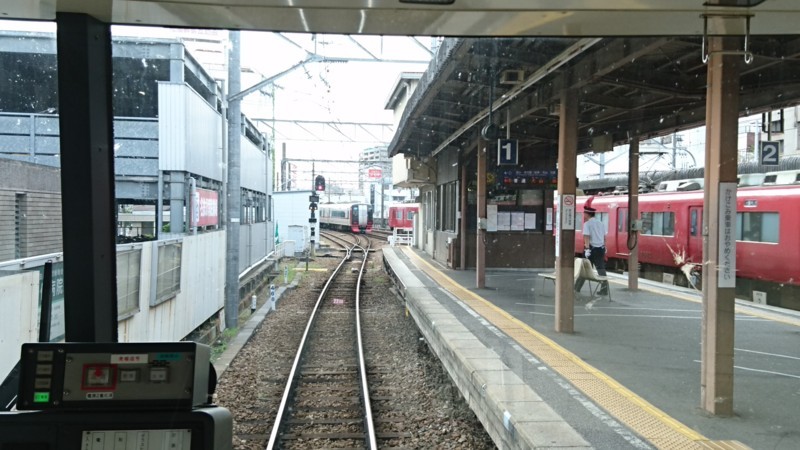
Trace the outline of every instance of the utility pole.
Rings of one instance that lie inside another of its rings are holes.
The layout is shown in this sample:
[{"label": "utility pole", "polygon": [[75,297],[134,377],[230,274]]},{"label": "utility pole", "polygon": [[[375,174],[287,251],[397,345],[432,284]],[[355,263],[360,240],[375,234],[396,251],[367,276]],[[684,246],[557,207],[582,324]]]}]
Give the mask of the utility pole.
[{"label": "utility pole", "polygon": [[[226,328],[234,328],[238,326],[239,282],[239,245],[241,206],[241,162],[240,158],[241,134],[241,97],[233,99],[229,95],[228,102],[228,114],[229,132],[227,137],[228,141],[228,177],[227,202],[226,271],[225,300],[224,307]],[[240,31],[230,31],[231,49],[229,54],[228,93],[238,93],[241,89],[240,44]]]}]

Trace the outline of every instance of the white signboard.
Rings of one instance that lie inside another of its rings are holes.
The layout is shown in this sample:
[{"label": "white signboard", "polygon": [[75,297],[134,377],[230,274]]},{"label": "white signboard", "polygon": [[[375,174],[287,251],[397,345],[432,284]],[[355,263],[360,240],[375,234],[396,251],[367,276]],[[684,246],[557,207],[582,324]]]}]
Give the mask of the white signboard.
[{"label": "white signboard", "polygon": [[497,212],[497,231],[511,231],[511,212]]},{"label": "white signboard", "polygon": [[[560,244],[560,231],[561,215],[562,207],[560,206],[556,208],[555,215],[555,257],[559,258],[560,254],[559,250]],[[554,200],[556,205],[560,205],[561,201],[561,195],[556,195]]]},{"label": "white signboard", "polygon": [[527,229],[536,229],[536,213],[525,213],[524,216],[524,228]]},{"label": "white signboard", "polygon": [[561,221],[561,229],[566,230],[575,230],[575,195],[564,195],[560,197],[562,201],[560,207],[562,223]]},{"label": "white signboard", "polygon": [[525,224],[525,212],[511,212],[511,231],[522,231],[526,228],[524,226]]},{"label": "white signboard", "polygon": [[719,226],[718,246],[718,288],[736,288],[736,209],[737,183],[729,182],[721,182],[719,191],[720,195],[719,200],[718,222]]},{"label": "white signboard", "polygon": [[496,232],[498,229],[498,223],[497,216],[498,214],[497,209],[497,205],[487,205],[487,221],[486,232]]}]

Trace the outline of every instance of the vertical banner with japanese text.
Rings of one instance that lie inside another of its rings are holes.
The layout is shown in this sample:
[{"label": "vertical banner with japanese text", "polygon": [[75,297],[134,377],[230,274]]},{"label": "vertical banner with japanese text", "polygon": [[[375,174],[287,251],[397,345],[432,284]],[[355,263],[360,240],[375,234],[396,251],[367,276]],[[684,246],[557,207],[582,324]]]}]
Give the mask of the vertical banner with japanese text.
[{"label": "vertical banner with japanese text", "polygon": [[718,223],[719,227],[718,246],[718,282],[717,284],[719,288],[736,288],[736,211],[737,183],[733,182],[721,182],[719,185],[719,200]]}]

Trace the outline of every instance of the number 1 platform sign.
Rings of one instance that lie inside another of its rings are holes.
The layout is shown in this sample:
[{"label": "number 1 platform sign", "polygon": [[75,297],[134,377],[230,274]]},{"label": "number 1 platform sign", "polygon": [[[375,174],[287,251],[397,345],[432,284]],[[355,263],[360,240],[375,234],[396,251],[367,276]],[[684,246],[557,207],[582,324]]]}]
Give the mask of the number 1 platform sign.
[{"label": "number 1 platform sign", "polygon": [[518,141],[515,139],[498,139],[498,156],[497,154],[498,165],[518,165]]}]

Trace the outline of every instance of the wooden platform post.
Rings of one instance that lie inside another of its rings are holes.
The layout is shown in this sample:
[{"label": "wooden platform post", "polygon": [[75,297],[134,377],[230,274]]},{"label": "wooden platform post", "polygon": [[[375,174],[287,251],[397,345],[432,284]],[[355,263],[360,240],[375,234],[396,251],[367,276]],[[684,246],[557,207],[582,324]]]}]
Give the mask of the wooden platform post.
[{"label": "wooden platform post", "polygon": [[739,66],[742,55],[729,54],[741,48],[741,39],[737,37],[709,37],[709,47],[707,94],[704,209],[703,214],[703,306],[701,354],[701,399],[703,408],[714,415],[729,416],[733,415],[733,368],[736,240],[735,234],[737,170],[738,149],[737,142],[739,102]]},{"label": "wooden platform post", "polygon": [[[486,232],[485,225],[487,216],[486,199],[487,194],[486,179],[486,166],[487,164],[486,143],[481,142],[477,151],[477,213],[478,221],[476,247],[476,288],[485,288],[485,246]],[[485,226],[480,226],[482,221]]]},{"label": "wooden platform post", "polygon": [[[635,232],[631,230],[631,224],[635,222],[638,218],[638,198],[639,176],[639,142],[638,138],[632,138],[629,143],[629,176],[628,199],[628,220],[626,224],[628,228],[627,232],[629,237],[626,247],[629,251],[628,264],[628,288],[632,291],[638,291],[638,286],[639,269],[638,264],[638,231]],[[627,248],[629,244],[634,248]]]},{"label": "wooden platform post", "polygon": [[[578,105],[577,92],[573,90],[562,91],[559,113],[558,182],[559,204],[555,206],[558,208],[560,221],[558,225],[556,269],[555,316],[555,328],[557,332],[570,333],[574,332],[574,284],[575,226],[576,162],[578,121]],[[564,226],[571,221],[572,228]],[[571,214],[572,218],[564,217]],[[568,203],[571,199],[572,205]]]}]

